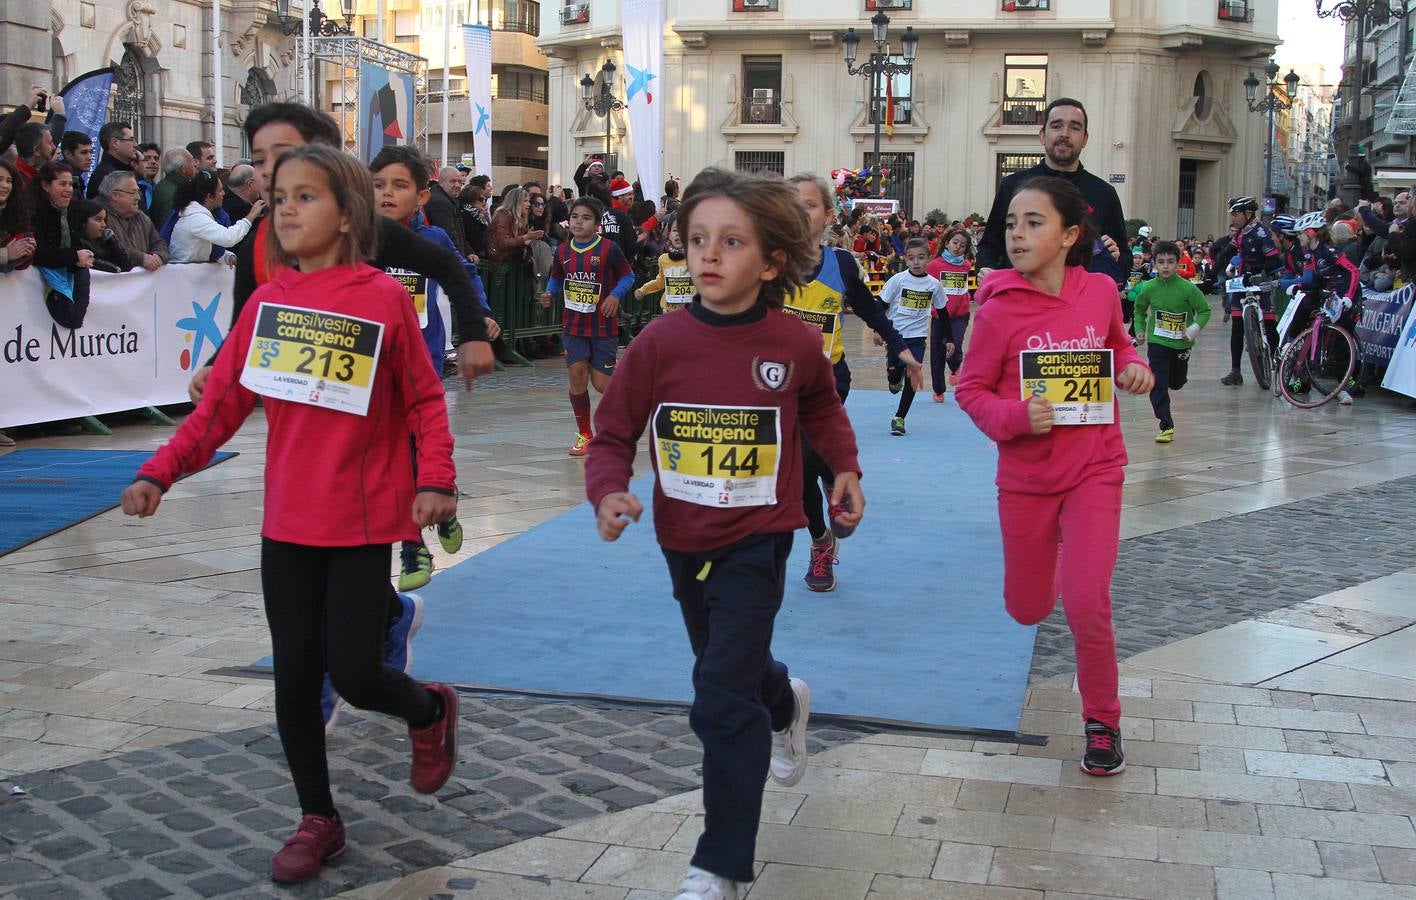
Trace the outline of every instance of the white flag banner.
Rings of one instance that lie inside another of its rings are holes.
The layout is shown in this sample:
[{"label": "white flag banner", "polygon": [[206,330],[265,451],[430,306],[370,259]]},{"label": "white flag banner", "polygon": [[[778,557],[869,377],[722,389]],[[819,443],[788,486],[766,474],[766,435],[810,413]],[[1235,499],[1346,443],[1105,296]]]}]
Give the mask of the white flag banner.
[{"label": "white flag banner", "polygon": [[123,274],[91,273],[90,305],[81,328],[72,330],[56,324],[45,309],[45,285],[34,268],[0,276],[0,405],[0,427],[68,419],[188,401],[187,386],[194,372],[209,359],[224,339],[231,320],[233,269],[222,263],[167,265],[152,273],[139,269]]},{"label": "white flag banner", "polygon": [[1402,326],[1382,383],[1385,388],[1416,398],[1416,308],[1413,308]]},{"label": "white flag banner", "polygon": [[663,51],[664,0],[622,0],[621,18],[626,91],[634,158],[634,173],[641,186],[645,199],[658,203],[662,193],[662,135],[663,123],[659,105],[653,101],[661,86],[656,83],[662,70]]},{"label": "white flag banner", "polygon": [[463,24],[462,29],[462,40],[466,55],[467,86],[473,130],[473,148],[476,174],[492,176],[492,159],[491,28],[485,25]]}]

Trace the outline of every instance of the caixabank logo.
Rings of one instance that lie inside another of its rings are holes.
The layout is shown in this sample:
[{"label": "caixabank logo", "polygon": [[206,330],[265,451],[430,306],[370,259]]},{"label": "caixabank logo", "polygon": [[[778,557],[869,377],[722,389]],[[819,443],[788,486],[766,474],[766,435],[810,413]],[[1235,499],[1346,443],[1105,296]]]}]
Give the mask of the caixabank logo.
[{"label": "caixabank logo", "polygon": [[202,365],[205,353],[215,352],[224,339],[216,320],[217,313],[223,293],[219,292],[204,307],[199,300],[191,300],[192,315],[177,319],[174,326],[183,332],[184,345],[179,354],[179,363],[182,371],[192,371]]}]

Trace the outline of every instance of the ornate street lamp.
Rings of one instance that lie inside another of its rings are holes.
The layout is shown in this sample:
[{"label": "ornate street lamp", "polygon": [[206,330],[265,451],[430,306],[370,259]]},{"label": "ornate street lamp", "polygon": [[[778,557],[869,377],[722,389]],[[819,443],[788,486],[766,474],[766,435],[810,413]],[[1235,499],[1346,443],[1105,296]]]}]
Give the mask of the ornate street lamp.
[{"label": "ornate street lamp", "polygon": [[1265,197],[1272,195],[1272,172],[1275,134],[1274,115],[1276,110],[1288,110],[1293,106],[1295,94],[1301,80],[1293,69],[1283,78],[1285,91],[1281,99],[1276,78],[1281,68],[1271,59],[1264,70],[1267,81],[1265,97],[1255,100],[1260,84],[1259,80],[1251,71],[1243,83],[1248,107],[1251,112],[1263,112],[1267,114],[1268,136],[1265,163]]},{"label": "ornate street lamp", "polygon": [[1361,112],[1361,100],[1365,65],[1364,56],[1364,37],[1369,24],[1381,25],[1393,18],[1404,18],[1407,12],[1404,0],[1394,3],[1389,0],[1337,0],[1324,7],[1324,0],[1315,0],[1316,14],[1323,18],[1336,17],[1344,23],[1356,21],[1356,33],[1355,64],[1348,94],[1350,99],[1345,107],[1353,110],[1349,116],[1346,169],[1347,175],[1341,188],[1342,199],[1350,206],[1354,206],[1361,195],[1361,178],[1357,170],[1363,167],[1356,162],[1360,155],[1360,144],[1357,127]]},{"label": "ornate street lamp", "polygon": [[881,175],[881,128],[885,113],[880,107],[882,96],[882,79],[912,73],[918,50],[918,36],[911,25],[901,38],[901,55],[905,61],[901,63],[892,62],[888,38],[889,17],[881,10],[870,19],[872,40],[876,46],[868,61],[858,67],[855,63],[861,38],[854,28],[849,28],[842,37],[843,55],[849,74],[866,76],[871,79],[871,109],[874,128],[873,154],[876,184],[884,187]]},{"label": "ornate street lamp", "polygon": [[584,108],[605,120],[605,155],[607,165],[611,150],[611,111],[627,109],[626,104],[613,95],[614,80],[617,68],[611,60],[607,59],[601,67],[600,90],[597,94],[595,88],[595,79],[589,74],[585,74],[580,81],[582,103]]}]

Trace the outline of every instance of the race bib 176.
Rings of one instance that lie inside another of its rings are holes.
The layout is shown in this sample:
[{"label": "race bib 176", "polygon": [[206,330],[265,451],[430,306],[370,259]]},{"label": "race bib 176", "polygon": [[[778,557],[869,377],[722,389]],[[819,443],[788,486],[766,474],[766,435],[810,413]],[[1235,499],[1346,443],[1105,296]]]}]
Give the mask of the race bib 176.
[{"label": "race bib 176", "polygon": [[263,396],[366,416],[379,359],[384,325],[378,322],[324,311],[262,302],[259,306],[253,340],[239,380],[245,387]]},{"label": "race bib 176", "polygon": [[1053,425],[1082,425],[1111,424],[1115,422],[1113,354],[1110,349],[1091,350],[1059,350],[1025,351],[1020,352],[1021,399],[1028,400],[1034,396],[1043,396],[1053,406]]},{"label": "race bib 176", "polygon": [[662,403],[653,416],[653,436],[660,488],[668,497],[712,508],[776,505],[777,499],[777,477],[781,449],[780,410],[775,407],[739,407]]},{"label": "race bib 176", "polygon": [[1184,313],[1179,313],[1162,310],[1156,310],[1153,332],[1156,336],[1176,340],[1187,340],[1188,337],[1185,332],[1186,322],[1186,317]]}]

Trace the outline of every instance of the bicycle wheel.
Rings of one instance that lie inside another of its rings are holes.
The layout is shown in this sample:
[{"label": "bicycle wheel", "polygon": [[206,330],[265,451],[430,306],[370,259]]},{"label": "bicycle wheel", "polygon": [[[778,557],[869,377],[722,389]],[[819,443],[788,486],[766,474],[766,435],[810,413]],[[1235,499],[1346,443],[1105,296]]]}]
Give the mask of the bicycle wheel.
[{"label": "bicycle wheel", "polygon": [[1244,332],[1248,355],[1255,378],[1261,388],[1267,390],[1270,386],[1270,379],[1272,371],[1272,363],[1269,349],[1262,325],[1259,310],[1256,306],[1246,305],[1243,312]]},{"label": "bicycle wheel", "polygon": [[1344,329],[1319,321],[1302,332],[1285,353],[1279,367],[1280,386],[1284,397],[1296,407],[1307,409],[1319,407],[1328,402],[1346,387],[1356,364],[1355,340]]}]

